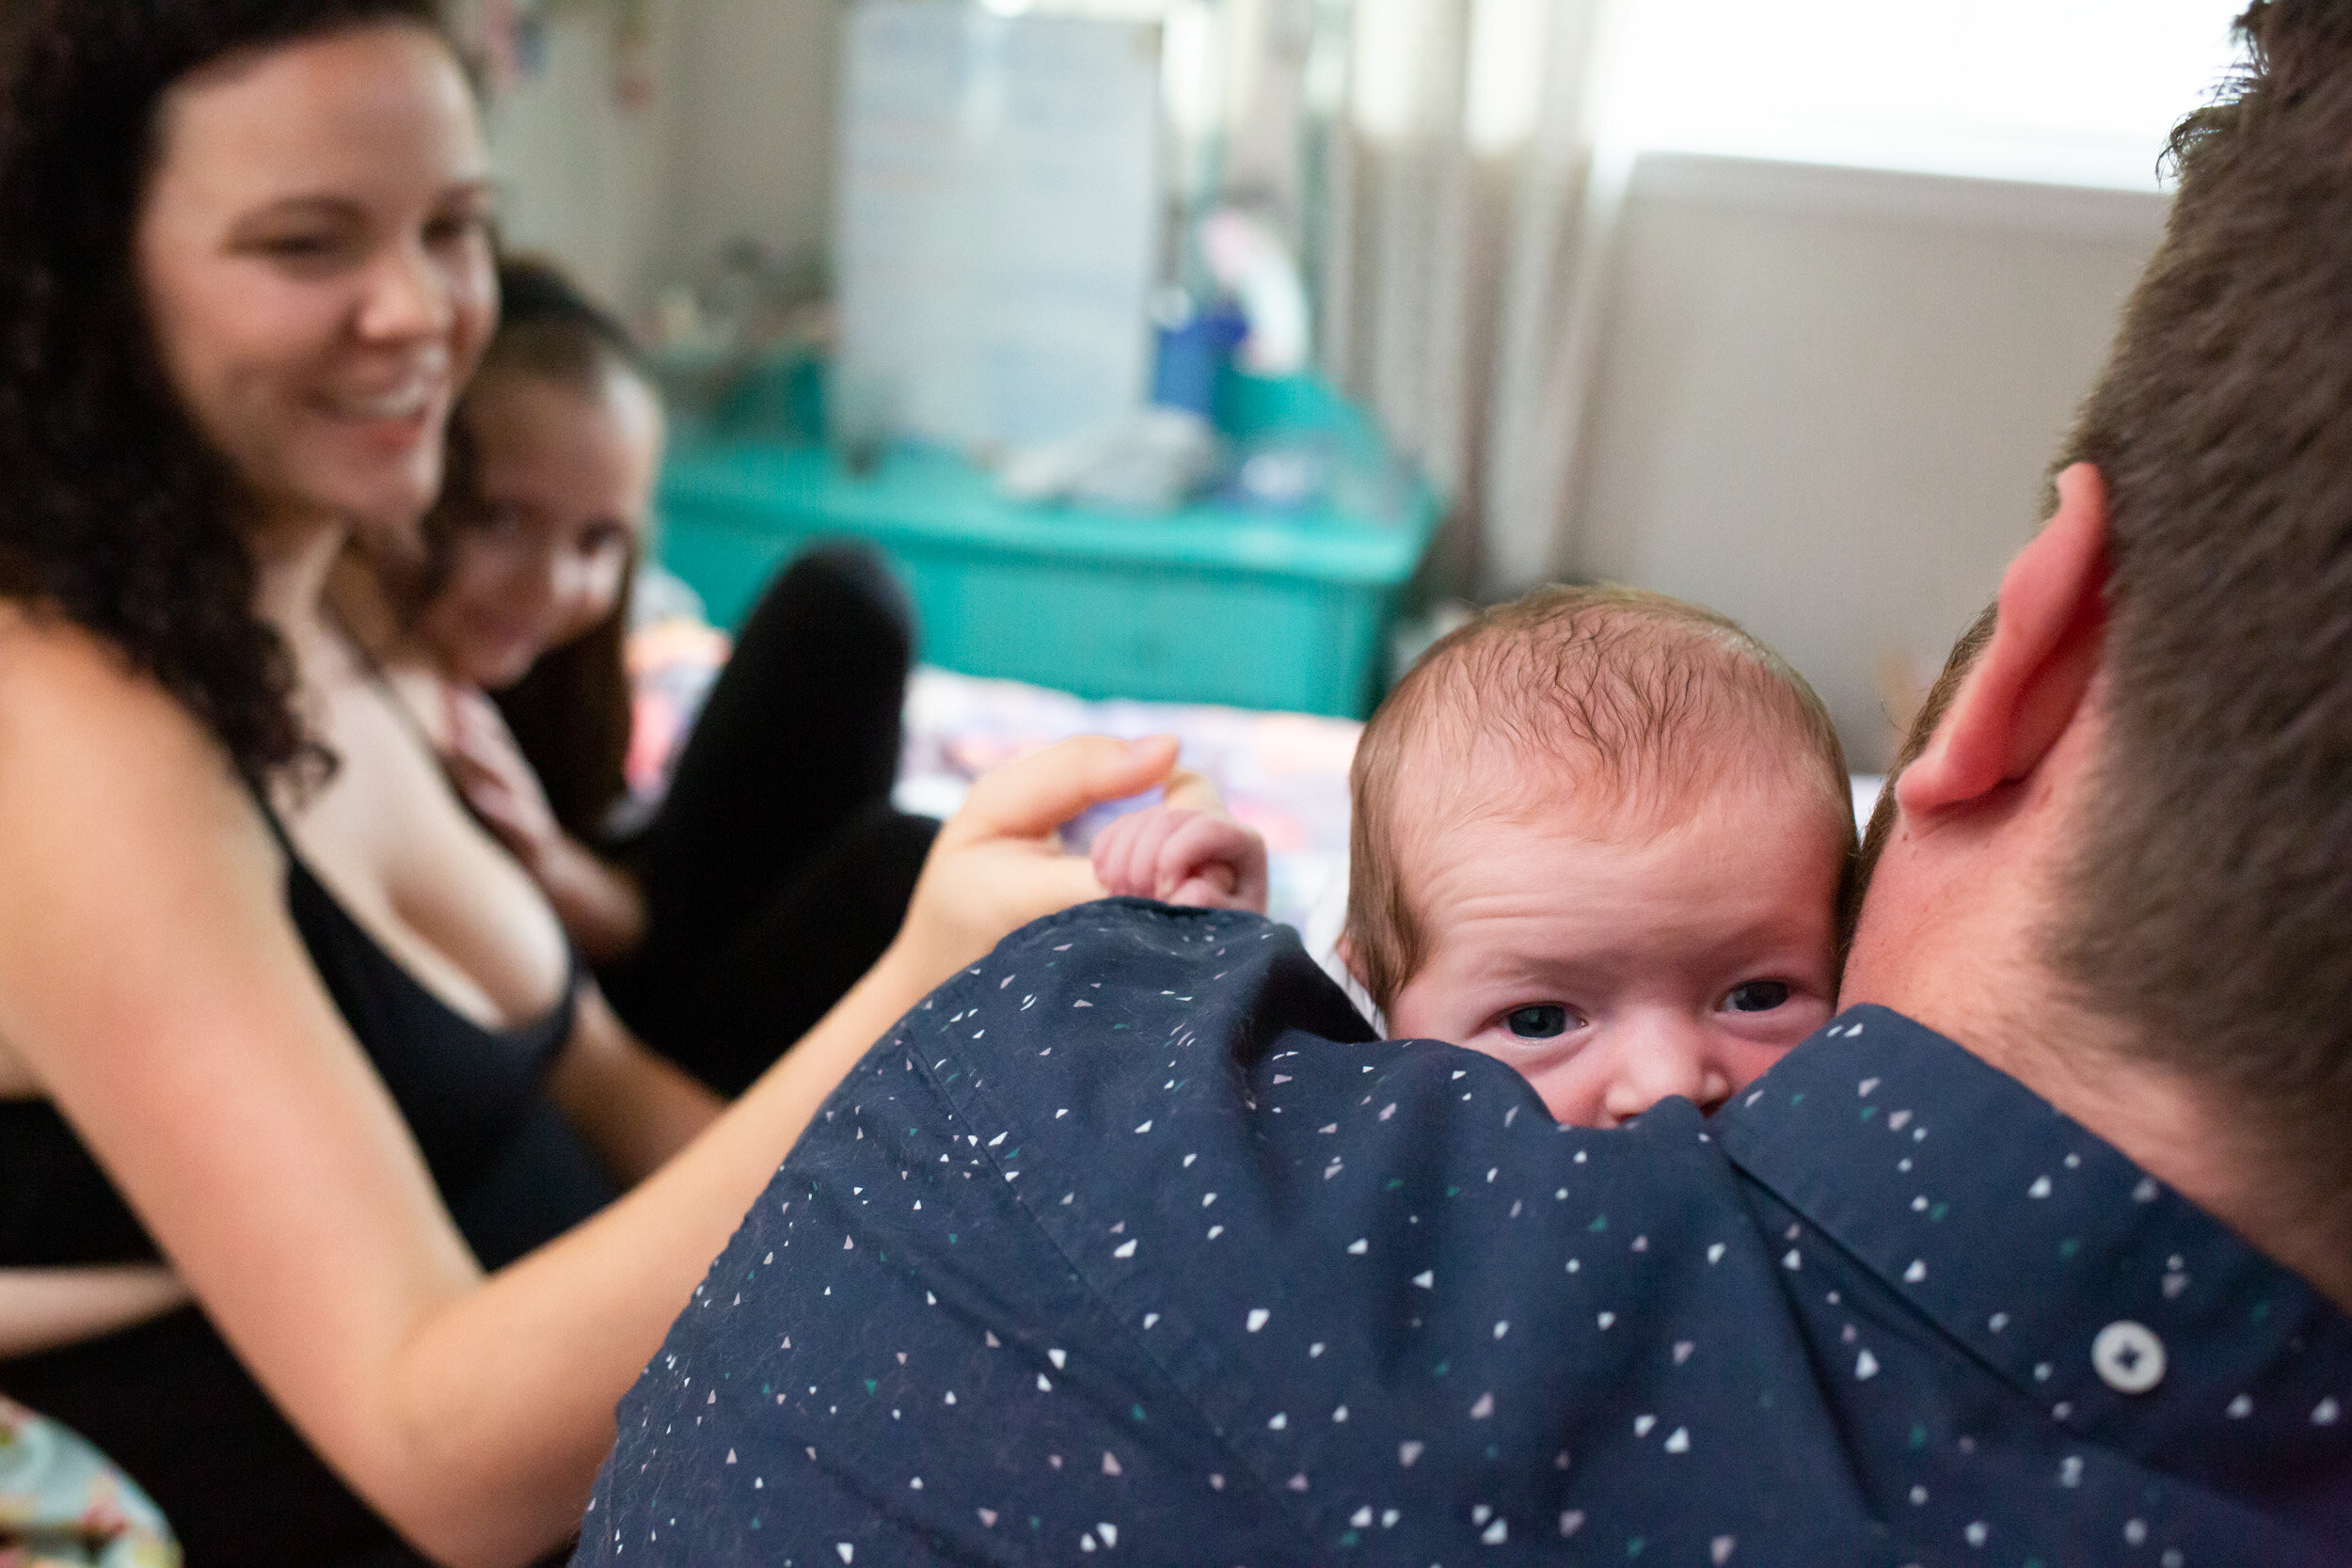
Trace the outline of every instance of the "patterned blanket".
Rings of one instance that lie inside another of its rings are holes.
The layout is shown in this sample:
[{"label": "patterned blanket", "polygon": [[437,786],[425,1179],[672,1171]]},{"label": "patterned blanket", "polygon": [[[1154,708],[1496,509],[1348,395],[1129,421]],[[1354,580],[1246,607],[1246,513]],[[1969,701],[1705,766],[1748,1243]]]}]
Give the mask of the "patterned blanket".
[{"label": "patterned blanket", "polygon": [[[1073,695],[1016,682],[985,679],[923,667],[910,679],[898,802],[905,810],[945,817],[956,810],[973,779],[989,767],[1071,736],[1174,734],[1182,741],[1182,765],[1212,780],[1236,816],[1264,835],[1269,847],[1270,915],[1306,930],[1311,950],[1327,949],[1343,905],[1349,808],[1347,772],[1360,725],[1351,721],[1195,705],[1085,701]],[[641,626],[630,635],[629,660],[635,694],[634,736],[628,772],[642,809],[659,797],[669,768],[729,650],[725,635],[693,620],[667,619]],[[1073,823],[1064,835],[1080,848],[1117,807]]]},{"label": "patterned blanket", "polygon": [[0,1397],[0,1568],[177,1568],[182,1557],[163,1518],[150,1499],[88,1443],[56,1423]]}]

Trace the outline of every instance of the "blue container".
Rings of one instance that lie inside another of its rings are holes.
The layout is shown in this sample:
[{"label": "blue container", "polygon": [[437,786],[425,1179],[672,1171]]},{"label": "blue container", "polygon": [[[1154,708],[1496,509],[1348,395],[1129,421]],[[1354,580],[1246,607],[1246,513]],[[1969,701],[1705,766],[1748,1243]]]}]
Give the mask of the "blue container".
[{"label": "blue container", "polygon": [[1248,336],[1247,319],[1230,306],[1222,306],[1206,312],[1189,314],[1181,324],[1157,327],[1152,404],[1184,409],[1214,421],[1220,376],[1230,367],[1234,351]]}]

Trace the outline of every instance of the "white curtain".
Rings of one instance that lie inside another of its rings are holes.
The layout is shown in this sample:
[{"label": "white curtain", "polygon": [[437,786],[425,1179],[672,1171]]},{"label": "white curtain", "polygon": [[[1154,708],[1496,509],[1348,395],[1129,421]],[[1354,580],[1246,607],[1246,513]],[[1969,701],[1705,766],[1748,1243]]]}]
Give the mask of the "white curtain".
[{"label": "white curtain", "polygon": [[1356,0],[1348,23],[1344,87],[1313,134],[1323,178],[1306,184],[1319,301],[1319,358],[1335,382],[1373,409],[1394,443],[1418,461],[1455,504],[1437,573],[1445,587],[1494,596],[1563,574],[1576,560],[1571,497],[1586,388],[1596,356],[1625,160],[1601,144],[1601,85],[1630,0]]}]

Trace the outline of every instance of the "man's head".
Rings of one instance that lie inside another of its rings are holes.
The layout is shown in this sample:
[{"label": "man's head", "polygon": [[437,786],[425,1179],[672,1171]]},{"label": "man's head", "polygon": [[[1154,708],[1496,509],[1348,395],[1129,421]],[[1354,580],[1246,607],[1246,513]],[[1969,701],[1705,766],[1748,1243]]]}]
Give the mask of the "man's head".
[{"label": "man's head", "polygon": [[[2014,1067],[2021,1044],[2077,1081],[2166,1085],[2143,1109],[2169,1133],[2099,1126],[2102,1090],[2052,1097],[2155,1165],[2191,1137],[2212,1145],[2216,1168],[2175,1178],[2246,1228],[2318,1234],[2340,1256],[2352,1228],[2352,8],[2335,0],[2263,0],[2240,19],[2253,62],[2230,100],[2191,117],[2174,139],[2182,181],[2164,241],[2127,307],[2109,366],[2081,413],[2051,525],[2011,569],[1997,610],[1958,651],[1868,846],[1878,868],[1849,972],[1849,1000],[1914,990],[1930,1006],[1965,1012],[1954,977],[1982,979],[1973,1025],[2006,1044],[1949,1033]],[[2016,938],[2007,987],[1998,976],[2002,926]],[[2268,1219],[2246,1211],[2261,1190]]]},{"label": "man's head", "polygon": [[1819,699],[1778,657],[1720,615],[1661,596],[1613,589],[1549,588],[1487,612],[1433,647],[1375,714],[1357,752],[1348,959],[1396,1033],[1465,1044],[1509,1062],[1528,1076],[1559,1119],[1609,1126],[1672,1094],[1711,1105],[1753,1078],[1830,1015],[1839,905],[1854,836],[1842,751]]}]

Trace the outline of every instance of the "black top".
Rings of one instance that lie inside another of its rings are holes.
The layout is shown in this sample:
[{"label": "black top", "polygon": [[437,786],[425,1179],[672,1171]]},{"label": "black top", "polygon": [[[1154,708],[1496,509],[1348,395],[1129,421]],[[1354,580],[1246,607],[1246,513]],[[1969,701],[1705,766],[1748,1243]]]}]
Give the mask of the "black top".
[{"label": "black top", "polygon": [[[290,914],[318,974],[398,1106],[457,1226],[485,1267],[497,1268],[567,1229],[609,1201],[615,1190],[583,1141],[546,1096],[546,1073],[572,1032],[579,981],[576,959],[560,1002],[544,1017],[509,1030],[487,1030],[452,1009],[384,951],[310,871],[281,832]],[[0,1390],[90,1436],[155,1498],[181,1535],[191,1563],[325,1563],[381,1549],[389,1532],[317,1463],[197,1311],[189,1309],[125,1332],[44,1354],[0,1362]],[[156,1247],[57,1112],[45,1101],[0,1101],[0,1266],[152,1260]]]},{"label": "black top", "polygon": [[2314,1291],[2037,1096],[1943,1037],[1880,1007],[1848,1010],[1709,1121],[1678,1099],[1613,1132],[1557,1126],[1509,1067],[1445,1045],[1378,1042],[1286,931],[1253,917],[1123,902],[1090,905],[1029,927],[907,1016],[825,1105],[624,1402],[577,1564],[1056,1562],[1467,1564],[1551,1562],[1797,1565],[2344,1564],[2352,1549],[2352,1323]]},{"label": "black top", "polygon": [[[381,947],[305,864],[280,832],[278,837],[288,860],[287,897],[294,923],[333,1000],[390,1092],[446,1200],[457,1208],[496,1173],[543,1101],[545,1073],[573,1031],[579,978],[576,959],[560,1000],[547,1015],[511,1029],[488,1030],[448,1006]],[[0,1101],[0,1265],[55,1265],[146,1261],[158,1258],[154,1244],[56,1111],[45,1101]],[[478,1254],[518,1256],[511,1215],[482,1215],[489,1232],[480,1237],[459,1217]],[[596,1177],[597,1204],[610,1195]],[[570,1181],[557,1191],[584,1196]]]}]

